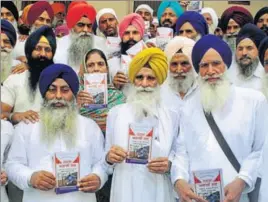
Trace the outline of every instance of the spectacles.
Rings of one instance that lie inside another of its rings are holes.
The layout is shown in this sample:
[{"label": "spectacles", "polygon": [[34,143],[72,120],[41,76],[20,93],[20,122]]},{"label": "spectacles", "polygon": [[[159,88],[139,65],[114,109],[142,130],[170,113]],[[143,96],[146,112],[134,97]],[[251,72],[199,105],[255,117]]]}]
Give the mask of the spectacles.
[{"label": "spectacles", "polygon": [[200,68],[207,68],[211,65],[213,67],[217,67],[221,65],[222,63],[222,61],[214,60],[215,61],[205,62],[201,62],[199,65]]},{"label": "spectacles", "polygon": [[45,47],[37,46],[36,48],[35,46],[35,51],[39,51],[39,52],[43,50],[47,53],[53,52],[51,51],[53,50],[49,47]]}]

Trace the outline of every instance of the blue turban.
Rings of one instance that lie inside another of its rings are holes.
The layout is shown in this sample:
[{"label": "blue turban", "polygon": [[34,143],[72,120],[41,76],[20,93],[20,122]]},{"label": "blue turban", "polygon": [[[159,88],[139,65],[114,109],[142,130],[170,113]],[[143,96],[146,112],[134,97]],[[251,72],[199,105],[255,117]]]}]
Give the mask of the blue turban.
[{"label": "blue turban", "polygon": [[159,6],[157,13],[158,20],[160,21],[161,17],[164,12],[166,8],[171,8],[175,13],[178,18],[184,11],[183,9],[178,2],[174,1],[162,1],[160,5]]},{"label": "blue turban", "polygon": [[14,47],[16,43],[17,38],[16,31],[12,24],[8,21],[3,19],[1,19],[1,33],[2,33],[6,34],[10,41],[12,46]]},{"label": "blue turban", "polygon": [[207,34],[208,34],[208,26],[206,21],[202,15],[197,12],[193,11],[186,11],[177,19],[176,26],[176,31],[178,34],[181,27],[182,27],[184,23],[188,22],[193,26],[195,30],[203,36]]},{"label": "blue turban", "polygon": [[268,36],[262,40],[259,46],[259,58],[262,65],[264,66],[264,59],[265,53],[268,49]]},{"label": "blue turban", "polygon": [[229,68],[232,62],[232,54],[231,50],[228,45],[228,44],[218,37],[214,35],[209,34],[204,36],[199,40],[198,40],[193,48],[192,53],[192,59],[193,65],[197,73],[199,72],[199,64],[201,61],[206,52],[211,48],[215,50],[219,53],[222,58],[224,62],[227,66]]},{"label": "blue turban", "polygon": [[42,97],[45,97],[45,95],[50,85],[58,78],[64,79],[67,84],[68,84],[72,91],[75,96],[76,96],[79,89],[79,81],[76,73],[70,66],[62,64],[52,64],[43,70],[40,76],[39,83],[39,87]]}]

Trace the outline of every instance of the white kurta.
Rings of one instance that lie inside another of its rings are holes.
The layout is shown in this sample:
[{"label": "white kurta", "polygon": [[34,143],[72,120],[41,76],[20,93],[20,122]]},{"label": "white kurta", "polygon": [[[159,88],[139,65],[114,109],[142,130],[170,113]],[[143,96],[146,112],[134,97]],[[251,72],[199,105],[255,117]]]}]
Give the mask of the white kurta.
[{"label": "white kurta", "polygon": [[14,48],[13,54],[13,58],[15,59],[21,56],[25,56],[25,44],[27,39],[23,41],[17,40],[16,44]]},{"label": "white kurta", "polygon": [[[124,162],[119,164],[114,164],[114,169],[110,202],[171,202],[175,200],[175,197],[173,193],[173,188],[169,176],[165,174],[158,174],[150,173],[145,165],[129,164]],[[177,136],[179,121],[177,114],[163,108],[158,108],[156,117],[151,117],[141,121],[150,124],[155,123],[152,146],[152,154],[151,158],[162,157],[169,157],[171,161],[174,155],[172,151],[173,147],[172,146],[174,140]],[[106,140],[105,149],[107,153],[110,150],[111,146],[116,145],[121,147],[127,151],[128,145],[128,136],[129,124],[134,122],[133,110],[130,104],[124,104],[113,108],[109,113],[107,120]],[[112,172],[111,165],[108,171]]]},{"label": "white kurta", "polygon": [[1,95],[1,102],[2,102],[11,106],[14,107],[13,112],[24,112],[30,110],[39,111],[41,106],[42,100],[38,85],[37,85],[35,96],[34,100],[31,91],[30,93],[29,82],[29,76],[30,74],[28,70],[20,74],[12,74],[5,80],[1,89],[2,90]]},{"label": "white kurta", "polygon": [[220,110],[212,113],[217,124],[227,142],[241,165],[240,173],[237,173],[223,152],[209,126],[204,115],[200,100],[200,91],[198,89],[193,98],[185,106],[182,114],[180,132],[176,146],[176,157],[173,163],[171,175],[173,184],[177,179],[184,179],[189,182],[190,171],[199,170],[222,168],[224,185],[230,184],[237,176],[247,182],[247,186],[240,201],[244,202],[248,200],[245,193],[249,192],[253,189],[256,180],[258,163],[264,140],[268,130],[267,118],[267,102],[264,96],[259,92],[255,90],[236,87],[232,86],[231,94],[223,108]]},{"label": "white kurta", "polygon": [[42,142],[41,138],[42,134],[41,133],[40,123],[30,124],[21,123],[15,128],[14,140],[12,143],[8,159],[6,165],[6,169],[10,180],[17,186],[24,191],[23,202],[92,202],[96,202],[96,198],[94,193],[74,192],[56,195],[55,190],[43,191],[29,187],[28,183],[33,172],[44,170],[53,173],[54,168],[52,158],[56,152],[80,152],[80,177],[82,178],[92,173],[97,174],[101,180],[101,187],[106,182],[107,176],[105,171],[101,165],[101,159],[103,158],[104,150],[104,140],[102,132],[96,123],[90,119],[78,115],[77,126],[77,145],[72,149],[67,149],[64,141],[60,135],[50,149]]},{"label": "white kurta", "polygon": [[[3,120],[1,120],[1,171],[4,170],[3,165],[6,162],[4,162],[7,157],[8,151],[9,150],[12,139],[13,134],[14,130],[14,129],[11,123],[7,121]],[[5,187],[5,185],[2,185],[1,188],[1,202],[7,202],[9,201],[8,198]]]},{"label": "white kurta", "polygon": [[267,202],[268,200],[268,190],[267,192],[268,184],[268,138],[266,138],[265,144],[264,144],[262,152],[261,164],[260,171],[262,179],[261,187],[260,189],[259,202]]}]

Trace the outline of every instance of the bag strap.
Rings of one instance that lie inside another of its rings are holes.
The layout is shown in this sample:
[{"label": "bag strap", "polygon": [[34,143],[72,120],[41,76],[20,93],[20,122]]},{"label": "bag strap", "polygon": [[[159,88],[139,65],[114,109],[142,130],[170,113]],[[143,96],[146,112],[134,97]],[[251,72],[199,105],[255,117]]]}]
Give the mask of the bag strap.
[{"label": "bag strap", "polygon": [[212,114],[210,112],[209,114],[204,112],[204,114],[209,125],[217,141],[224,153],[228,159],[229,161],[238,173],[239,173],[240,169],[240,164],[235,156],[232,151],[222,134],[216,123]]}]

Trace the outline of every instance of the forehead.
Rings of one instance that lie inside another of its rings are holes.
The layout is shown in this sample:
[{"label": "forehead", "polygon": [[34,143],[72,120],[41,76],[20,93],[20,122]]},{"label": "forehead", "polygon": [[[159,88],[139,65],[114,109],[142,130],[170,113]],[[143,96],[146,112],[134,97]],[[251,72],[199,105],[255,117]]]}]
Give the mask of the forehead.
[{"label": "forehead", "polygon": [[141,8],[136,12],[142,12],[143,13],[147,12],[150,13],[147,9],[143,8]]},{"label": "forehead", "polygon": [[114,18],[116,17],[112,14],[110,13],[106,13],[104,14],[100,17],[99,21],[104,20],[110,18]]},{"label": "forehead", "polygon": [[172,9],[169,7],[165,9],[164,13],[171,13],[176,15],[176,13],[172,10],[174,9]]},{"label": "forehead", "polygon": [[50,85],[53,86],[59,87],[68,86],[69,87],[68,83],[63,79],[62,78],[58,78],[54,80],[54,82]]},{"label": "forehead", "polygon": [[176,61],[183,61],[181,60],[185,61],[185,60],[189,61],[189,58],[183,53],[177,53],[172,57],[171,62]]},{"label": "forehead", "polygon": [[91,20],[87,17],[84,16],[82,17],[81,18],[77,23],[83,23],[92,24]]},{"label": "forehead", "polygon": [[12,15],[11,11],[4,7],[1,8],[1,13],[5,13],[10,12]]},{"label": "forehead", "polygon": [[232,19],[230,19],[228,23],[229,26],[233,26],[236,25],[240,27],[238,23],[237,23]]},{"label": "forehead", "polygon": [[38,17],[41,17],[47,19],[51,19],[49,16],[48,12],[46,11],[45,11]]},{"label": "forehead", "polygon": [[93,53],[89,55],[88,54],[87,61],[88,62],[100,61],[104,61],[104,60],[98,53]]},{"label": "forehead", "polygon": [[155,74],[154,71],[150,68],[146,67],[142,67],[138,73],[137,74],[137,75],[150,76],[154,76],[155,78]]},{"label": "forehead", "polygon": [[42,42],[39,42],[35,45],[37,46],[46,47],[50,47],[51,48],[50,44]]},{"label": "forehead", "polygon": [[8,39],[9,41],[9,39],[5,33],[1,33],[1,39],[4,40]]},{"label": "forehead", "polygon": [[262,15],[259,19],[264,19],[268,18],[268,13],[266,13]]},{"label": "forehead", "polygon": [[181,27],[180,30],[190,29],[191,30],[195,30],[193,26],[188,22],[184,23]]},{"label": "forehead", "polygon": [[129,25],[125,31],[125,32],[128,31],[138,31],[138,30],[135,26],[131,25]]},{"label": "forehead", "polygon": [[204,55],[202,59],[200,60],[203,62],[214,60],[218,60],[222,61],[222,57],[221,56],[215,49],[211,48],[204,54]]},{"label": "forehead", "polygon": [[250,39],[248,38],[247,38],[243,39],[243,40],[239,42],[238,47],[245,46],[255,46],[254,42]]}]

